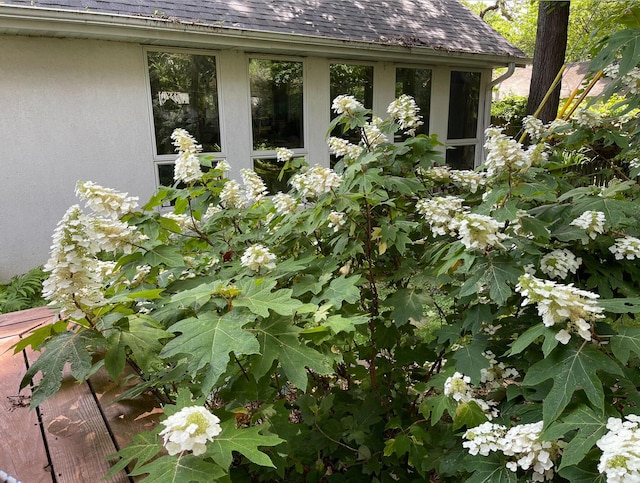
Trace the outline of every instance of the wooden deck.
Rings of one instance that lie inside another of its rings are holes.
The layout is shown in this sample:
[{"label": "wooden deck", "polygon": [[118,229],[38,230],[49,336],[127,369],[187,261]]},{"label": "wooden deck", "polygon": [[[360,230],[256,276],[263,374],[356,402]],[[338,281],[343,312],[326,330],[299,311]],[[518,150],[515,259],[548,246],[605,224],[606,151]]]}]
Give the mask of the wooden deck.
[{"label": "wooden deck", "polygon": [[29,409],[30,392],[28,388],[19,393],[19,384],[28,366],[38,354],[27,350],[15,355],[8,349],[31,329],[54,320],[52,312],[46,308],[37,308],[0,316],[0,470],[24,483],[87,483],[103,481],[122,483],[134,481],[123,472],[108,480],[102,478],[111,466],[105,457],[127,445],[135,433],[152,428],[158,423],[158,415],[145,416],[157,404],[151,396],[145,396],[135,400],[115,401],[126,388],[113,382],[105,372],[99,372],[81,385],[70,378],[64,381],[61,390],[34,410]]}]

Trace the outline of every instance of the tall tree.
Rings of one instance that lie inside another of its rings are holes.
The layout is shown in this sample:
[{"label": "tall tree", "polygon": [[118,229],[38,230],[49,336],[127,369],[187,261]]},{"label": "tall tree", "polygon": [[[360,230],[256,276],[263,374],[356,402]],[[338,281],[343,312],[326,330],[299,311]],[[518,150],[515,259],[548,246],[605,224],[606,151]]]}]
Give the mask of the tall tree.
[{"label": "tall tree", "polygon": [[[527,107],[527,114],[532,114],[537,110],[546,94],[564,63],[567,43],[570,3],[569,1],[559,2],[558,1],[539,1],[537,30],[530,89]],[[558,84],[538,115],[543,122],[548,122],[555,119],[558,110],[560,95],[560,82]]]}]

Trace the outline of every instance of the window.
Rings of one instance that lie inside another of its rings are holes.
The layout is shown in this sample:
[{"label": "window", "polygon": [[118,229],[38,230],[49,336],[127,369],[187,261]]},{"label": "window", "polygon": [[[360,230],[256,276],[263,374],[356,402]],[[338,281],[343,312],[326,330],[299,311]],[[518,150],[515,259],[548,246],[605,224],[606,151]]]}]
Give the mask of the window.
[{"label": "window", "polygon": [[[397,98],[403,94],[412,96],[420,110],[420,114],[422,117],[423,124],[416,130],[416,134],[429,134],[429,120],[431,100],[431,88],[432,84],[431,77],[431,70],[420,68],[396,68],[396,78],[395,97]],[[406,137],[401,133],[397,133],[396,137],[396,141],[400,141]]]},{"label": "window", "polygon": [[[348,64],[330,64],[330,91],[331,103],[338,95],[352,95],[364,105],[368,109],[373,108],[373,66]],[[336,114],[332,112],[332,119]]]},{"label": "window", "polygon": [[454,149],[447,149],[446,160],[448,164],[457,169],[473,169],[477,142],[477,133],[480,97],[481,74],[477,72],[452,71],[450,78],[449,112],[448,117],[447,146]]},{"label": "window", "polygon": [[156,149],[156,155],[176,154],[170,138],[174,128],[184,128],[202,144],[204,152],[219,152],[221,143],[215,56],[210,55],[158,52],[148,51],[147,55]]},{"label": "window", "polygon": [[303,62],[287,61],[279,61],[260,59],[250,59],[249,65],[250,83],[253,144],[253,151],[264,151],[273,150],[278,147],[295,148],[303,148]]}]

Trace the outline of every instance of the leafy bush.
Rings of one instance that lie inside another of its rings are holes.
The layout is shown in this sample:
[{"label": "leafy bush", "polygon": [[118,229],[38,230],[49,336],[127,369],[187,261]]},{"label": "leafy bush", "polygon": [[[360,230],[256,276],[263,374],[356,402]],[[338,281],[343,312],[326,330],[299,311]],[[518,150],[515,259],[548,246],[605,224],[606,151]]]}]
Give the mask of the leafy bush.
[{"label": "leafy bush", "polygon": [[516,137],[522,130],[522,121],[526,115],[527,97],[514,95],[492,102],[491,107],[491,116],[492,124],[496,126],[502,126],[506,134]]},{"label": "leafy bush", "polygon": [[[334,170],[306,165],[292,175],[290,192],[267,197],[260,177],[245,169],[242,183],[224,177],[229,165],[203,156],[195,140],[180,129],[172,135],[179,152],[174,177],[186,187],[163,188],[139,211],[132,197],[85,182],[76,189],[93,214],[72,206],[56,230],[45,293],[73,319],[35,330],[17,349],[29,344],[46,349],[24,378],[25,385],[39,372],[43,376],[32,397],[34,406],[57,390],[66,362],[78,380],[88,376],[100,363],[117,379],[127,361],[136,365],[143,381],[124,397],[152,389],[163,403],[166,418],[157,429],[139,435],[121,452],[111,474],[129,465],[132,475],[148,475],[148,481],[252,481],[601,481],[626,475],[638,479],[640,329],[635,315],[640,312],[640,194],[633,119],[623,120],[613,136],[610,122],[579,112],[575,122],[544,125],[530,118],[523,122],[534,143],[526,149],[494,127],[487,132],[487,159],[479,171],[458,171],[442,166],[435,139],[420,135],[394,145],[396,131],[411,132],[419,123],[411,98],[402,97],[390,106],[391,119],[378,120],[351,97],[341,96],[333,102],[338,116],[330,127],[361,132],[360,145],[330,137],[329,148],[340,160]],[[575,187],[570,182],[581,153],[575,139],[602,139],[605,135],[619,145],[622,170],[606,183]],[[278,150],[286,171],[291,167],[290,151]],[[157,210],[172,202],[173,211]]]},{"label": "leafy bush", "polygon": [[47,273],[44,272],[41,267],[37,267],[22,275],[15,276],[6,285],[0,285],[0,313],[7,313],[45,305],[45,301],[42,297],[42,283],[47,277]]}]

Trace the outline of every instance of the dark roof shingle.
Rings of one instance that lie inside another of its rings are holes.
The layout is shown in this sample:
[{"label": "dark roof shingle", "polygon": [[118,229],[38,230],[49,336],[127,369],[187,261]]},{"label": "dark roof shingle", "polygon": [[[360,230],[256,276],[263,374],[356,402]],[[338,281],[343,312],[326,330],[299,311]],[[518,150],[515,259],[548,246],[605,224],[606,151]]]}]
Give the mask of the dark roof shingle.
[{"label": "dark roof shingle", "polygon": [[347,41],[429,48],[440,51],[525,58],[524,54],[512,45],[457,0],[208,0],[189,0],[177,1],[155,0],[35,0],[6,0],[0,6],[19,6],[94,13],[102,13],[154,19],[166,19],[187,24],[192,23],[221,29],[236,29],[294,35],[301,35]]}]

